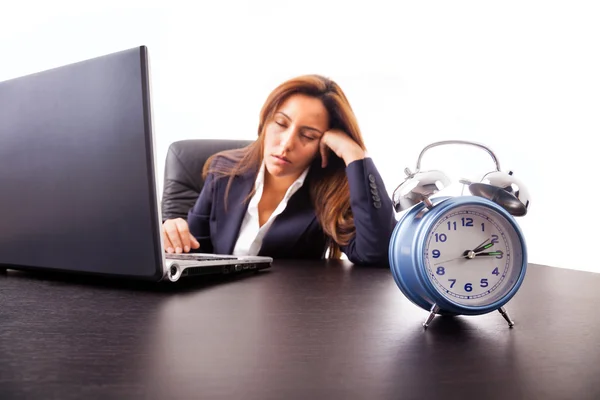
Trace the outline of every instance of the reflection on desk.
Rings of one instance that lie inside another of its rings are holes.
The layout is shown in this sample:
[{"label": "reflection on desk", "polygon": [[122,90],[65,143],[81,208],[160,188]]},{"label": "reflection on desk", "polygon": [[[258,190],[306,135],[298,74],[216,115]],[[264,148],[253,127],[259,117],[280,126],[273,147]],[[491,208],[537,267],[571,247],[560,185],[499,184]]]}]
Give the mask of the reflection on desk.
[{"label": "reflection on desk", "polygon": [[511,330],[498,312],[477,316],[437,317],[426,332],[420,325],[427,313],[407,300],[396,286],[388,268],[356,267],[345,261],[324,261],[320,262],[276,261],[271,270],[239,278],[204,278],[163,285],[9,271],[0,278],[0,398],[89,399],[97,398],[316,399],[404,399],[457,398],[468,395],[488,399],[600,399],[600,319],[595,317],[600,295],[600,274],[531,265],[521,290],[506,306],[517,325]]}]

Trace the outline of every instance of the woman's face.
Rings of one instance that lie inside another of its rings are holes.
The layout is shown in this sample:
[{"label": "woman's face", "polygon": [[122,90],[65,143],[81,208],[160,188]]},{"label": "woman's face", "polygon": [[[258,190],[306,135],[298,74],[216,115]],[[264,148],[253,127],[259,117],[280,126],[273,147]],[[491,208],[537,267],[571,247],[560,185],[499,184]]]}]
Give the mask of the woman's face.
[{"label": "woman's face", "polygon": [[298,178],[319,153],[319,146],[321,138],[328,128],[329,120],[329,115],[321,100],[302,94],[294,94],[286,99],[276,111],[272,120],[267,123],[264,141],[264,160],[267,171],[275,177],[281,177]]}]

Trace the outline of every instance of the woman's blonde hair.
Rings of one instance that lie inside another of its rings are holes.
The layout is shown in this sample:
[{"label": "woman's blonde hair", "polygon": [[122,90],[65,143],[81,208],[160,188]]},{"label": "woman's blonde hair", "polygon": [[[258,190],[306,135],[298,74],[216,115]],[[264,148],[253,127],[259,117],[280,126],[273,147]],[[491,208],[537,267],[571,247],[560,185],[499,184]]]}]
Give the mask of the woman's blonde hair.
[{"label": "woman's blonde hair", "polygon": [[[255,169],[257,172],[263,158],[265,128],[284,101],[294,94],[304,94],[321,100],[329,115],[329,129],[338,129],[346,133],[364,150],[365,146],[355,115],[343,91],[334,81],[319,75],[306,75],[287,80],[272,91],[261,109],[258,130],[258,139],[247,147],[239,150],[229,150],[212,155],[204,165],[203,174],[205,178],[210,172],[220,177],[229,177],[226,193],[226,200],[233,177]],[[346,245],[355,234],[354,220],[350,205],[350,193],[344,162],[331,151],[326,168],[321,168],[319,154],[311,167],[311,179],[306,181],[310,186],[310,196],[318,220],[325,234],[330,238],[328,246],[329,258],[338,258],[342,255],[339,245]],[[232,163],[213,163],[214,157],[223,157]]]}]

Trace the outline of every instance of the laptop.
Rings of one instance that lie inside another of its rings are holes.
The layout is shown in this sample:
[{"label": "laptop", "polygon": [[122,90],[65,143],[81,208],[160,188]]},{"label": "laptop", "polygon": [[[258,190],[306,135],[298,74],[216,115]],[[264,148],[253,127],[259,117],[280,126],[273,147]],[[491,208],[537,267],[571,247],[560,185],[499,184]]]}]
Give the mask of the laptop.
[{"label": "laptop", "polygon": [[162,240],[153,130],[148,49],[142,46],[0,82],[0,269],[59,271],[156,281],[176,281],[185,276],[212,274],[233,274],[271,268],[272,257],[194,253],[166,254]]}]

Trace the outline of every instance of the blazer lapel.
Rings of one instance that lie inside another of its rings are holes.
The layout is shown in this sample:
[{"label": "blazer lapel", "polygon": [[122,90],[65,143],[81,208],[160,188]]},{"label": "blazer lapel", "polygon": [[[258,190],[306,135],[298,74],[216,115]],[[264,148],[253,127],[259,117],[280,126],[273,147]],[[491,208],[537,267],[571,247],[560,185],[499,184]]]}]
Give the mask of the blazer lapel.
[{"label": "blazer lapel", "polygon": [[[222,232],[219,239],[223,241],[221,248],[225,249],[224,254],[232,254],[239,232],[241,225],[248,207],[248,202],[244,201],[254,186],[255,176],[256,171],[251,171],[243,175],[236,176],[230,187],[227,199],[227,207],[225,210],[225,203],[221,204],[218,221],[218,229]],[[224,198],[226,187],[227,189],[228,178],[222,178],[218,189],[222,191],[217,198]]]},{"label": "blazer lapel", "polygon": [[263,239],[262,246],[258,255],[280,254],[292,249],[316,217],[315,213],[310,201],[310,197],[307,183],[306,181],[302,188],[291,197],[284,211],[276,217]]}]

